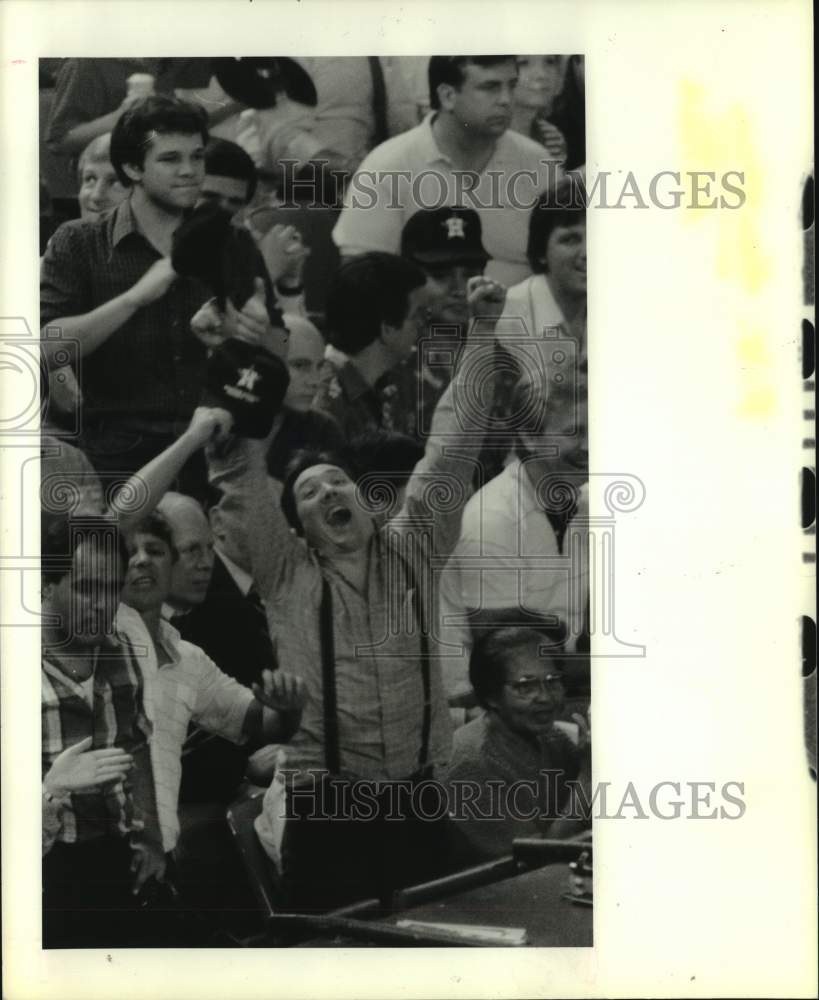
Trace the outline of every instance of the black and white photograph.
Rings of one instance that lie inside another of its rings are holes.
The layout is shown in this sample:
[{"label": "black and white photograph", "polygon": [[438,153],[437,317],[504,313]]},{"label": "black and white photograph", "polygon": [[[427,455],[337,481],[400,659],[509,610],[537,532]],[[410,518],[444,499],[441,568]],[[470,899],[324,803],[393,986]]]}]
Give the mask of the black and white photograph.
[{"label": "black and white photograph", "polygon": [[643,5],[625,0],[395,5],[361,0],[10,1],[0,7],[1,186],[0,629],[2,652],[4,994],[15,997],[397,997],[816,996],[815,347],[811,8],[801,0]]},{"label": "black and white photograph", "polygon": [[589,663],[584,56],[503,54],[485,56],[41,60],[41,324],[46,372],[41,463],[43,602],[43,947],[375,946],[522,945],[580,947],[592,945],[591,749]]}]

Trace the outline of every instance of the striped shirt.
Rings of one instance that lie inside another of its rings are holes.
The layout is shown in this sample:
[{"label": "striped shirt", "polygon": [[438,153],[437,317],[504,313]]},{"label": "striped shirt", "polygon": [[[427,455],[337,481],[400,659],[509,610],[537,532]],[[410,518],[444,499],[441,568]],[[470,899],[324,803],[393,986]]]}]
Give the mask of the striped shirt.
[{"label": "striped shirt", "polygon": [[[144,711],[142,678],[129,644],[111,639],[95,654],[92,707],[82,686],[61,669],[59,657],[52,651],[44,649],[42,661],[42,772],[44,777],[60,753],[89,736],[93,737],[92,749],[119,747],[130,754],[145,747],[151,732],[151,725]],[[103,792],[74,792],[62,799],[57,808],[45,809],[46,842],[56,839],[66,843],[86,841],[106,835],[122,836],[140,828],[139,818],[135,814],[130,784],[128,778]]]},{"label": "striped shirt", "polygon": [[173,850],[179,837],[178,802],[182,770],[182,756],[190,722],[238,744],[245,742],[242,728],[247,711],[254,697],[251,691],[220,670],[202,649],[181,639],[176,629],[166,621],[160,621],[161,649],[156,648],[140,615],[126,605],[120,605],[117,615],[117,625],[133,644],[145,683],[145,709],[154,726],[150,747],[160,827],[165,851]]}]

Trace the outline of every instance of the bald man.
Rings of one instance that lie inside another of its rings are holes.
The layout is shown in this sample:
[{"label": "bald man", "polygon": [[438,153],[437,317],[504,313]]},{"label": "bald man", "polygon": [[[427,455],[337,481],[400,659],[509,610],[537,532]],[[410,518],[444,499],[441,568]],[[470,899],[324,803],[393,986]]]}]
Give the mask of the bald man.
[{"label": "bald man", "polygon": [[176,620],[179,615],[183,616],[205,601],[213,570],[215,556],[213,538],[208,520],[200,504],[191,497],[170,491],[163,498],[157,507],[170,523],[178,558],[173,571],[168,603],[171,612],[165,616],[172,617],[174,626],[178,627],[183,623]]}]

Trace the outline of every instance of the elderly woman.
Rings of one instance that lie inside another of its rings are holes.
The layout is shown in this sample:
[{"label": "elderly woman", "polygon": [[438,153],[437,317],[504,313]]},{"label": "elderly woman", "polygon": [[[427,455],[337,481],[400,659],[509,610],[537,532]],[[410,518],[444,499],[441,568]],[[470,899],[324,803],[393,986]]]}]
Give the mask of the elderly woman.
[{"label": "elderly woman", "polygon": [[[570,786],[581,774],[588,751],[588,731],[583,716],[575,715],[576,724],[557,721],[563,708],[565,695],[562,665],[552,635],[531,626],[513,625],[494,629],[475,642],[470,663],[470,682],[485,713],[455,731],[452,758],[443,778],[446,785],[456,860],[468,864],[511,853],[515,837],[555,836],[554,823],[570,802]],[[568,824],[561,820],[561,835],[578,832],[581,823]]]}]

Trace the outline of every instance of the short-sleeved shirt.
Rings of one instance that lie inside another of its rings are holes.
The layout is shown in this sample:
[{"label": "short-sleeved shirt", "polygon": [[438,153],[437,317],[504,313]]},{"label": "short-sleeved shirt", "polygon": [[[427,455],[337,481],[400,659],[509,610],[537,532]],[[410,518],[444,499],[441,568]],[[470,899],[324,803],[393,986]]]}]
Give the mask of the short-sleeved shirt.
[{"label": "short-sleeved shirt", "polygon": [[332,234],[342,253],[352,254],[373,251],[399,253],[402,227],[419,209],[458,206],[475,208],[481,220],[483,243],[491,258],[486,274],[507,285],[518,283],[531,273],[526,255],[529,215],[539,193],[558,180],[557,166],[542,145],[509,129],[498,139],[492,157],[480,174],[455,169],[438,147],[432,131],[433,113],[420,125],[379,145],[365,158],[350,183],[345,199],[345,206]]},{"label": "short-sleeved shirt", "polygon": [[[115,417],[149,421],[157,431],[172,431],[177,423],[188,421],[198,403],[205,377],[206,349],[189,329],[190,320],[212,293],[201,281],[179,276],[162,298],[139,310],[81,362],[85,418]],[[128,198],[99,221],[72,220],[59,228],[50,241],[41,264],[40,317],[42,329],[58,318],[85,314],[129,290],[162,255],[140,232]],[[268,307],[275,310],[275,298],[260,254],[257,273],[268,286]]]},{"label": "short-sleeved shirt", "polygon": [[118,626],[132,643],[145,681],[145,708],[154,726],[151,748],[159,821],[165,850],[173,850],[179,837],[178,802],[182,770],[182,753],[191,722],[234,743],[244,743],[242,728],[247,711],[254,697],[251,691],[221,671],[202,649],[181,639],[177,630],[166,621],[160,622],[161,650],[156,649],[139,613],[121,604],[117,617]]},{"label": "short-sleeved shirt", "polygon": [[[89,700],[83,685],[60,668],[60,659],[56,652],[44,649],[41,668],[42,748],[42,775],[46,774],[60,753],[90,736],[94,738],[90,750],[117,747],[131,754],[146,746],[152,730],[144,709],[142,674],[126,641],[112,640],[98,650],[93,675],[93,705]],[[61,806],[55,839],[68,843],[82,842],[106,835],[123,836],[138,828],[130,786],[127,779],[103,792],[72,792]]]}]

